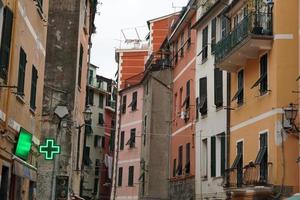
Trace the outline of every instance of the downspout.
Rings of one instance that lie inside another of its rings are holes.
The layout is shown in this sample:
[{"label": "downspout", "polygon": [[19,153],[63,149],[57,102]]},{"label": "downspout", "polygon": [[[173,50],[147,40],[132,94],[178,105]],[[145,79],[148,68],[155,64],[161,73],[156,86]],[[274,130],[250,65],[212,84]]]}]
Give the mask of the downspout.
[{"label": "downspout", "polygon": [[[121,114],[122,116],[121,110],[119,110],[118,121],[118,127],[117,134],[116,138],[117,142],[115,146],[115,152],[116,154],[114,162],[115,163],[114,167],[115,165],[114,173],[115,177],[114,182],[113,200],[117,199],[116,198],[116,190],[118,177],[117,174],[118,164],[119,148],[119,141],[121,129]],[[119,104],[121,107],[122,97],[119,93],[120,98],[119,100],[120,102]],[[117,110],[117,105],[116,108]]]},{"label": "downspout", "polygon": [[[226,152],[227,156],[226,161],[226,168],[229,169],[230,167],[230,125],[231,117],[230,119],[231,105],[231,76],[230,72],[227,72],[227,102],[226,119],[226,139],[227,143],[226,148]],[[230,183],[229,182],[229,175],[225,173],[226,177],[226,187],[228,187]],[[230,191],[227,191],[227,195],[226,193],[227,199],[230,199]]]}]

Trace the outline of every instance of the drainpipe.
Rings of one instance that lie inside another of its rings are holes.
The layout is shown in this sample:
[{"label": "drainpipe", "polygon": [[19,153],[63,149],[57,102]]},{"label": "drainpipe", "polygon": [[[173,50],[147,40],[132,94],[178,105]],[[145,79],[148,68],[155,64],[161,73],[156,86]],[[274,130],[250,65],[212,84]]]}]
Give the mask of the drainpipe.
[{"label": "drainpipe", "polygon": [[[114,162],[115,163],[114,167],[115,165],[114,174],[115,176],[113,190],[114,188],[113,199],[114,200],[116,199],[116,191],[118,176],[117,177],[118,170],[117,172],[118,167],[118,163],[119,149],[119,141],[121,129],[121,116],[122,114],[120,109],[119,111],[118,124],[118,128],[116,137],[117,143],[115,145],[115,152],[116,154]],[[120,95],[119,94],[120,98],[119,100],[120,104],[118,105],[121,105],[122,100],[122,96]],[[117,106],[116,107],[117,109]]]},{"label": "drainpipe", "polygon": [[[227,72],[227,103],[226,120],[226,137],[227,145],[226,152],[227,156],[226,163],[226,168],[229,169],[230,167],[230,120],[231,104],[231,76],[230,72]],[[226,175],[226,185],[228,188],[229,182],[229,175]],[[229,198],[230,200],[230,196],[227,196],[230,194],[226,194],[228,200]]]}]

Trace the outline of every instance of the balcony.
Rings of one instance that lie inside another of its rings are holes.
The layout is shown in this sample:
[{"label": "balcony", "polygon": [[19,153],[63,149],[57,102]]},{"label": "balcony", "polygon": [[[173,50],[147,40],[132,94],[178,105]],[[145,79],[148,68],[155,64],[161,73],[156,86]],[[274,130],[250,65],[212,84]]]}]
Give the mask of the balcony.
[{"label": "balcony", "polygon": [[169,55],[171,53],[165,52],[161,51],[154,53],[151,54],[147,61],[145,65],[145,69],[159,70],[159,69],[171,67],[172,65],[171,60],[170,62]]},{"label": "balcony", "polygon": [[106,102],[106,107],[104,108],[109,109],[112,111],[115,111],[116,105],[116,101],[112,101],[110,100]]},{"label": "balcony", "polygon": [[264,13],[254,12],[256,13],[251,13],[244,17],[244,19],[224,38],[216,44],[215,59],[215,63],[217,67],[227,71],[234,72],[241,66],[245,64],[248,59],[257,59],[260,51],[265,50],[270,50],[272,47],[273,36],[272,27],[272,13]]},{"label": "balcony", "polygon": [[272,174],[272,163],[266,163],[267,166],[252,163],[251,161],[249,164],[243,167],[242,171],[239,172],[236,168],[227,170],[226,174],[228,179],[228,181],[226,187],[228,188],[235,189],[233,188],[240,189],[252,187],[259,186],[271,186],[273,181]]}]

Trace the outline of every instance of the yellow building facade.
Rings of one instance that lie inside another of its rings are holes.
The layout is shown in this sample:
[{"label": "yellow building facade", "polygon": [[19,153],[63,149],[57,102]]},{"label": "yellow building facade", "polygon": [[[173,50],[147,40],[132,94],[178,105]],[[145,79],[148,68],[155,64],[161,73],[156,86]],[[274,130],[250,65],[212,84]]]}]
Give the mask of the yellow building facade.
[{"label": "yellow building facade", "polygon": [[229,88],[230,99],[227,108],[230,113],[230,138],[227,145],[229,149],[227,178],[226,185],[227,194],[234,199],[272,199],[279,197],[288,196],[299,191],[299,172],[297,160],[299,156],[299,142],[297,137],[287,129],[290,125],[284,116],[284,110],[290,103],[297,104],[298,100],[298,84],[296,80],[298,76],[298,22],[298,0],[272,1],[250,1],[234,0],[224,11],[224,23],[222,23],[221,31],[225,36],[216,44],[216,66],[223,70],[230,72],[230,83]]},{"label": "yellow building facade", "polygon": [[[0,84],[0,193],[1,199],[22,199],[26,200],[35,198],[36,179],[37,175],[36,170],[36,164],[38,148],[40,140],[42,102],[46,46],[48,0],[38,0],[34,1],[20,0],[0,0]],[[18,151],[26,145],[22,144],[18,147],[18,142],[25,142],[28,148],[22,156]]]}]

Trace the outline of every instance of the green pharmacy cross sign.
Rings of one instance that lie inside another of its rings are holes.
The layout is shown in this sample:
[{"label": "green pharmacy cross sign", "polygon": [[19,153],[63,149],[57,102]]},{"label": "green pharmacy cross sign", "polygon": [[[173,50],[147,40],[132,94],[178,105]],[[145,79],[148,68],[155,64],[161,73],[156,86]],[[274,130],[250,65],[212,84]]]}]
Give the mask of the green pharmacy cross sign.
[{"label": "green pharmacy cross sign", "polygon": [[39,151],[41,154],[45,154],[45,159],[48,160],[53,160],[55,155],[55,154],[59,154],[61,151],[60,145],[56,145],[54,141],[54,139],[46,139],[45,143],[44,145],[40,145],[39,147]]}]

